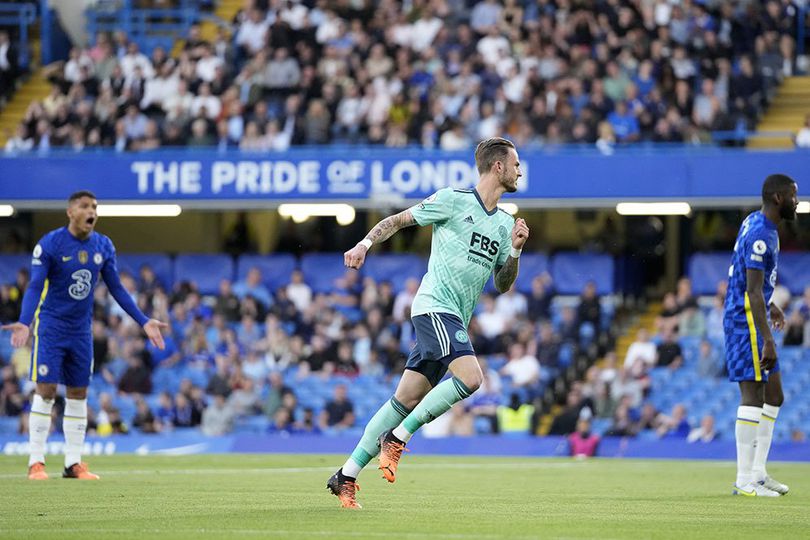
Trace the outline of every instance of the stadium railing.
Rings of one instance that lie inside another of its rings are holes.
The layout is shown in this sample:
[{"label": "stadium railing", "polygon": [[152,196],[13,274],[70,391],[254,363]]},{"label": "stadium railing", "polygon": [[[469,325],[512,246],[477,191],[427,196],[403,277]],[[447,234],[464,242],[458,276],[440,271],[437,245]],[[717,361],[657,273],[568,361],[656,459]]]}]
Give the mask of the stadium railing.
[{"label": "stadium railing", "polygon": [[17,45],[18,49],[18,62],[21,70],[27,70],[30,63],[30,54],[28,42],[29,31],[29,27],[35,23],[37,18],[36,7],[32,4],[22,4],[16,3],[0,2],[0,26],[16,26],[19,32]]},{"label": "stadium railing", "polygon": [[154,48],[160,46],[169,52],[177,40],[188,33],[189,28],[195,23],[208,16],[200,13],[194,0],[181,0],[177,8],[164,9],[136,8],[132,6],[131,0],[124,0],[123,6],[118,2],[105,1],[96,4],[85,12],[87,20],[86,30],[93,41],[100,31],[110,33],[123,30],[131,40],[136,42],[143,53],[149,55]]}]

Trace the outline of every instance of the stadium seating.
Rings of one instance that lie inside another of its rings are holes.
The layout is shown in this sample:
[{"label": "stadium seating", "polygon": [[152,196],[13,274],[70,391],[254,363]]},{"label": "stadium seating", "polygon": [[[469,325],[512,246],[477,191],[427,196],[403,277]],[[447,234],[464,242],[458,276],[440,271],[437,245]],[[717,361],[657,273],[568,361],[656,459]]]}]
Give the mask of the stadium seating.
[{"label": "stadium seating", "polygon": [[788,288],[792,294],[802,294],[804,290],[810,283],[810,254],[806,253],[787,252],[779,254],[778,277],[778,282]]},{"label": "stadium seating", "polygon": [[396,293],[404,289],[405,283],[408,279],[413,278],[419,282],[427,270],[427,260],[417,255],[404,255],[393,254],[379,255],[375,254],[367,259],[363,267],[363,272],[365,276],[373,278],[376,282],[386,281],[390,281]]},{"label": "stadium seating", "polygon": [[28,269],[31,261],[31,257],[30,254],[5,254],[0,256],[0,283],[7,284],[15,283],[17,272],[21,269]]},{"label": "stadium seating", "polygon": [[347,271],[344,265],[344,258],[342,253],[317,253],[313,254],[305,254],[301,259],[301,269],[305,280],[315,292],[328,292],[334,288],[335,280],[345,275]]},{"label": "stadium seating", "polygon": [[199,291],[203,294],[216,294],[222,279],[233,280],[234,274],[234,266],[233,259],[227,255],[180,254],[175,258],[175,281],[191,281],[197,284]]},{"label": "stadium seating", "polygon": [[151,268],[160,284],[167,290],[171,290],[173,283],[173,263],[170,257],[164,254],[117,254],[117,263],[119,270],[129,272],[137,281],[141,267],[146,265]]},{"label": "stadium seating", "polygon": [[237,259],[236,272],[236,280],[239,281],[245,279],[250,269],[255,267],[259,269],[262,275],[264,284],[273,291],[290,283],[290,278],[292,273],[297,267],[297,261],[293,255],[285,254],[275,254],[271,255],[242,255]]},{"label": "stadium seating", "polygon": [[580,294],[588,282],[592,281],[596,284],[597,294],[602,295],[614,293],[614,263],[613,258],[607,255],[593,255],[573,253],[558,253],[551,260],[551,273],[556,290],[560,294]]},{"label": "stadium seating", "polygon": [[[720,438],[733,441],[737,408],[739,401],[739,391],[737,385],[728,381],[725,377],[713,378],[703,378],[698,375],[696,365],[698,343],[694,340],[681,340],[684,356],[684,365],[674,372],[667,368],[654,368],[651,373],[652,385],[649,401],[660,411],[668,413],[675,404],[682,403],[686,406],[690,425],[694,427],[699,425],[701,418],[706,415],[713,415]],[[784,347],[779,350],[779,359],[785,397],[785,406],[775,427],[774,440],[783,442],[789,440],[791,431],[798,429],[806,433],[810,431],[810,400],[804,391],[810,381],[810,350],[797,347]]]},{"label": "stadium seating", "polygon": [[692,289],[694,294],[699,295],[711,295],[716,294],[718,283],[728,280],[729,266],[731,262],[731,253],[723,252],[725,253],[696,253],[690,257],[688,265],[688,275],[692,282]]},{"label": "stadium seating", "polygon": [[[715,253],[699,253],[691,256],[688,265],[688,274],[692,282],[693,292],[698,295],[711,295],[716,293],[718,283],[727,280],[731,256],[730,252],[719,252]],[[778,283],[787,287],[792,294],[801,294],[810,281],[810,254],[804,253],[787,252],[779,254],[778,277]]]}]

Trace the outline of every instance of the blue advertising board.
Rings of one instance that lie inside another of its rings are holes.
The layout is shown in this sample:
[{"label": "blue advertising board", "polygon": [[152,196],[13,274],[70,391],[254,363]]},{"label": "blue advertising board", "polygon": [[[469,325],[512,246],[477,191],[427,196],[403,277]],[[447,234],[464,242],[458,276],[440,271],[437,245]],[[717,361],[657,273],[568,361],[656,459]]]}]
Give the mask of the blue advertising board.
[{"label": "blue advertising board", "polygon": [[[362,205],[388,199],[393,201],[422,199],[442,187],[471,188],[478,179],[471,152],[451,153],[436,151],[329,147],[322,149],[296,149],[279,154],[229,152],[171,151],[119,154],[108,152],[29,154],[0,158],[0,200],[10,202],[63,201],[69,193],[78,189],[91,189],[103,201],[246,202],[271,205],[283,201],[349,201]],[[664,149],[626,148],[607,156],[593,149],[566,149],[523,152],[520,157],[524,172],[518,193],[508,196],[529,206],[569,204],[598,206],[616,201],[638,199],[681,200],[700,205],[739,204],[742,200],[755,202],[765,176],[774,172],[792,174],[802,186],[802,176],[810,167],[810,153],[799,151],[758,151],[731,149],[681,147]]]}]

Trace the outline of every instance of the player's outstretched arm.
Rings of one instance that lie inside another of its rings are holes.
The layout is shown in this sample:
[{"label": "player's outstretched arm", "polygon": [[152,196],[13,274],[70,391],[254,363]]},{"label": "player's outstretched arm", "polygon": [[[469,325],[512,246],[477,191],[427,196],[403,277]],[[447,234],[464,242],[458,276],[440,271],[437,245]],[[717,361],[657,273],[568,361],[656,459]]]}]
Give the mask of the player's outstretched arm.
[{"label": "player's outstretched arm", "polygon": [[374,226],[364,239],[351,249],[344,254],[344,263],[346,267],[359,269],[364,263],[366,254],[372,245],[381,243],[388,239],[401,229],[415,225],[416,221],[412,214],[411,210],[407,209],[397,214],[387,217]]},{"label": "player's outstretched arm", "polygon": [[499,293],[503,293],[509,290],[514,283],[518,274],[520,253],[529,235],[529,229],[525,222],[522,218],[518,218],[515,223],[512,233],[512,254],[506,259],[506,263],[501,267],[496,270],[494,281],[496,289]]},{"label": "player's outstretched arm", "polygon": [[746,289],[747,303],[751,313],[756,330],[763,339],[763,343],[761,363],[763,368],[767,370],[773,367],[777,358],[774,338],[771,333],[768,323],[766,311],[766,304],[763,292],[764,274],[762,270],[751,268],[746,268]]}]

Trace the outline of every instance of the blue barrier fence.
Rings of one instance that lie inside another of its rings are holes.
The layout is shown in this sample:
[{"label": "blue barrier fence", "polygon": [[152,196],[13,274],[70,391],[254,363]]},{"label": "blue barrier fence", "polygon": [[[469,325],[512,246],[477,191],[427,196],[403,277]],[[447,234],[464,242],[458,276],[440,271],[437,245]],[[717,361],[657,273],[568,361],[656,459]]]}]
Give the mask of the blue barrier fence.
[{"label": "blue barrier fence", "polygon": [[[363,207],[389,202],[417,201],[443,187],[471,188],[478,179],[471,152],[455,153],[417,149],[392,150],[357,147],[307,148],[278,153],[256,153],[197,151],[171,151],[117,154],[109,152],[51,153],[46,158],[31,154],[0,158],[0,201],[62,201],[75,189],[91,189],[104,201],[178,201],[203,207],[270,206],[277,201],[348,201]],[[521,152],[524,175],[517,192],[506,197],[528,207],[602,207],[633,199],[687,201],[697,206],[712,207],[757,204],[763,178],[775,172],[790,174],[801,183],[810,167],[810,151],[762,151],[710,148],[636,148],[622,148],[610,156],[593,149],[552,149]]]},{"label": "blue barrier fence", "polygon": [[[85,455],[135,454],[140,455],[175,455],[234,453],[291,453],[302,454],[319,453],[349,454],[356,445],[357,438],[353,436],[335,436],[331,437],[307,435],[286,436],[276,435],[232,435],[220,437],[205,437],[197,431],[180,432],[169,435],[118,435],[102,438],[88,438],[85,448]],[[514,437],[502,436],[480,437],[454,437],[430,439],[417,436],[409,446],[419,455],[498,456],[558,457],[568,456],[568,446],[565,437]],[[729,469],[733,471],[736,448],[734,441],[714,441],[710,443],[692,443],[671,439],[648,441],[625,438],[605,438],[600,444],[597,456],[613,458],[700,459],[729,460]],[[810,462],[810,442],[798,443],[774,443],[769,456],[770,461]],[[5,455],[28,455],[28,442],[25,436],[0,436],[0,450]],[[63,452],[63,444],[60,437],[53,436],[48,444],[47,454],[59,454]]]}]

